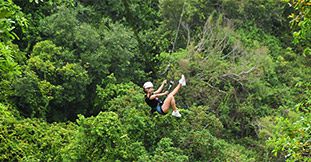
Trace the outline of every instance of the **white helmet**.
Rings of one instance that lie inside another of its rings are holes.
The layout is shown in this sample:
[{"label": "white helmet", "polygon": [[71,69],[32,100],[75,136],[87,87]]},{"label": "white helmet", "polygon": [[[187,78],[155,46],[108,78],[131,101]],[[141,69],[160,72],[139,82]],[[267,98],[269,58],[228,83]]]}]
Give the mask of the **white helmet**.
[{"label": "white helmet", "polygon": [[143,88],[147,89],[148,88],[153,87],[153,84],[149,81],[147,82],[145,82],[143,86]]}]

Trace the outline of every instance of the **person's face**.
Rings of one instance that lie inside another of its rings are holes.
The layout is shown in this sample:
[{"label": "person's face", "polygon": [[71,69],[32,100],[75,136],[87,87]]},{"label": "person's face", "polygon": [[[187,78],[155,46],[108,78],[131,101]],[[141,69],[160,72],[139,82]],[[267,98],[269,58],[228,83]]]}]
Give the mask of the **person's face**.
[{"label": "person's face", "polygon": [[148,87],[150,88],[146,88],[146,90],[148,93],[152,93],[154,90],[154,88],[152,87]]}]

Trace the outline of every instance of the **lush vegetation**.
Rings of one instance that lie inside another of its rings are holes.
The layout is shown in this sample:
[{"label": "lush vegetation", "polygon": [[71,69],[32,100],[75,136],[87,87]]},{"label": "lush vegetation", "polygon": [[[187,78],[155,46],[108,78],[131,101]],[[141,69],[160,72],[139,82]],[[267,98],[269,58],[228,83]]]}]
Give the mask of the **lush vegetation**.
[{"label": "lush vegetation", "polygon": [[[302,0],[271,1],[267,0],[118,0],[111,1],[104,0],[0,0],[0,161],[310,161],[311,155],[310,131],[311,111],[311,2]],[[182,73],[186,75],[187,86],[182,88],[175,98],[183,118],[176,118],[169,115],[150,115],[148,106],[144,102],[142,84],[149,79],[157,85],[165,79],[177,81]]]}]

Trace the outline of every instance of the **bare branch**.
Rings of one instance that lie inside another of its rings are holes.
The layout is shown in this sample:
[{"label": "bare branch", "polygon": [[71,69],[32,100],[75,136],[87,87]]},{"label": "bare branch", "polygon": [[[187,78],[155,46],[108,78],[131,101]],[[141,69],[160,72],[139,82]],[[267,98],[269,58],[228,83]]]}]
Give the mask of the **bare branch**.
[{"label": "bare branch", "polygon": [[209,23],[209,19],[207,19],[204,25],[201,39],[197,46],[195,48],[197,52],[201,52],[204,51],[204,47],[206,39],[207,40],[211,40],[211,39],[213,36],[213,34],[214,36],[212,27]]},{"label": "bare branch", "polygon": [[225,74],[224,74],[220,77],[224,79],[227,78],[229,78],[235,81],[239,84],[244,88],[244,84],[240,81],[242,80],[241,76],[247,74],[248,74],[253,71],[256,67],[255,66],[246,71],[243,71],[238,74],[233,73]]},{"label": "bare branch", "polygon": [[252,68],[246,71],[243,71],[238,74],[241,75],[247,74],[253,71],[256,67],[254,65]]},{"label": "bare branch", "polygon": [[183,5],[182,11],[180,16],[178,25],[175,37],[172,49],[171,51],[174,51],[175,50],[175,46],[178,36],[179,31],[183,16],[185,8],[185,2]]},{"label": "bare branch", "polygon": [[183,28],[187,31],[187,46],[190,44],[191,38],[190,28],[188,24],[183,22],[181,23],[183,24],[181,24]]},{"label": "bare branch", "polygon": [[232,73],[227,74],[223,74],[221,77],[223,78],[228,77],[236,80],[240,78],[242,74],[243,75],[247,74],[253,71],[256,67],[254,65],[253,67],[246,71],[243,71],[238,74]]},{"label": "bare branch", "polygon": [[211,88],[216,90],[221,93],[227,94],[227,92],[220,90],[220,89],[213,86],[209,83],[207,82],[204,83],[206,84]]},{"label": "bare branch", "polygon": [[197,77],[201,78],[201,79],[204,83],[205,84],[209,87],[215,90],[216,90],[221,93],[226,94],[228,93],[224,91],[223,91],[218,88],[214,86],[209,83],[211,81],[209,80],[204,79],[202,78],[207,78],[204,74],[200,73],[196,75]]}]

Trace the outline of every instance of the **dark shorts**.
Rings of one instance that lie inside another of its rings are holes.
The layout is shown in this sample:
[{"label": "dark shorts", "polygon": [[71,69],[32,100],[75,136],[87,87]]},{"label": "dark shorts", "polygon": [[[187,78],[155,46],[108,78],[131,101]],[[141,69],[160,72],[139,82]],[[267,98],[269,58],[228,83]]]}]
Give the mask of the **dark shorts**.
[{"label": "dark shorts", "polygon": [[163,111],[161,106],[163,105],[159,104],[158,105],[156,108],[156,110],[159,114],[163,115],[167,114],[163,112],[165,111]]}]

